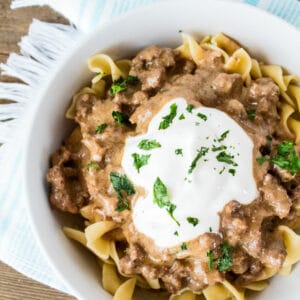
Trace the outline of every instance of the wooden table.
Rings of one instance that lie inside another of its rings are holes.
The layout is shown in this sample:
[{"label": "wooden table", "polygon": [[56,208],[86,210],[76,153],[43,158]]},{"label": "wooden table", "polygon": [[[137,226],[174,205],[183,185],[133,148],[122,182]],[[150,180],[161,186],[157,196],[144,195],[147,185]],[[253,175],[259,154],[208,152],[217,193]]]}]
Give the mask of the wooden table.
[{"label": "wooden table", "polygon": [[[44,21],[66,23],[65,19],[50,9],[45,7],[33,8],[27,8],[15,10],[9,8],[11,0],[0,0],[0,61],[5,62],[10,52],[18,52],[18,48],[17,44],[22,36],[26,34],[28,30],[28,27],[32,20],[33,17]],[[75,298],[67,295],[34,281],[22,275],[4,264],[0,262],[0,300],[7,300],[66,300],[75,299]],[[5,81],[12,82],[16,79],[5,77],[0,75],[0,81]]]}]

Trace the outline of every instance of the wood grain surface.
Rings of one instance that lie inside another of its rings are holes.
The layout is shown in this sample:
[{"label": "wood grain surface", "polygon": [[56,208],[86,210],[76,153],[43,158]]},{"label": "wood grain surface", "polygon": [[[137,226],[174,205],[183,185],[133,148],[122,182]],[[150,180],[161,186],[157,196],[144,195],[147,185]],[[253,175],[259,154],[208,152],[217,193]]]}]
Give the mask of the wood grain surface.
[{"label": "wood grain surface", "polygon": [[[46,7],[42,7],[28,8],[13,10],[10,9],[10,0],[0,0],[0,61],[5,62],[10,52],[18,52],[18,43],[21,37],[25,35],[28,31],[28,28],[33,18],[45,21],[63,23],[67,23],[63,17]],[[22,275],[1,262],[0,263],[0,300],[70,300],[75,298],[62,293],[32,280]],[[15,82],[15,79],[0,75],[0,81]]]}]

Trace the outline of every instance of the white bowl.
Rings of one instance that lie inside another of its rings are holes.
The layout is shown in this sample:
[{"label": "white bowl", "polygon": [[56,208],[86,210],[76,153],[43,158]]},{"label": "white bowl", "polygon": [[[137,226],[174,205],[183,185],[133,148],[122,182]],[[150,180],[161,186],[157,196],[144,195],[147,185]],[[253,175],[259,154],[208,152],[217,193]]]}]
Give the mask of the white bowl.
[{"label": "white bowl", "polygon": [[[70,125],[64,118],[64,114],[69,102],[70,97],[91,78],[86,65],[87,58],[96,52],[104,51],[116,58],[124,58],[129,57],[145,46],[152,44],[157,44],[165,46],[177,46],[182,42],[178,30],[191,33],[197,36],[224,32],[240,42],[249,49],[251,54],[269,63],[281,64],[290,72],[300,75],[300,32],[285,22],[265,12],[243,4],[225,1],[201,0],[189,0],[179,1],[173,0],[160,2],[132,12],[95,31],[83,38],[63,62],[59,63],[54,73],[43,91],[35,102],[26,133],[26,156],[25,175],[27,204],[37,238],[45,254],[63,281],[77,298],[90,300],[111,299],[110,295],[102,289],[99,279],[101,273],[95,260],[88,254],[64,236],[61,229],[63,224],[70,222],[51,209],[48,202],[48,189],[44,179],[48,166],[50,154],[58,147],[66,136]],[[261,294],[255,296],[255,299],[282,299],[286,297],[291,300],[299,299],[298,286],[298,279],[300,275],[300,265],[298,265],[290,276],[286,277],[279,276],[272,280],[271,286]]]}]

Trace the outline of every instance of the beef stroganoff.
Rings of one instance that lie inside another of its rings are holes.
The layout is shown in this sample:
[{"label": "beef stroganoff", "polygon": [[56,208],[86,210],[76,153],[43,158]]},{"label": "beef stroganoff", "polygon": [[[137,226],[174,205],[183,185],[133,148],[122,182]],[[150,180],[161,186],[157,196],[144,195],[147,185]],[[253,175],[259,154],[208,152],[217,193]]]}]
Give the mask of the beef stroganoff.
[{"label": "beef stroganoff", "polygon": [[214,36],[208,36],[199,42],[183,32],[183,44],[175,49],[150,46],[142,50],[131,60],[114,60],[106,54],[96,54],[88,60],[89,69],[95,73],[90,86],[82,89],[74,97],[65,117],[74,120],[75,128],[60,148],[52,156],[47,178],[51,186],[50,201],[57,209],[84,217],[84,228],[64,228],[65,234],[91,250],[102,261],[102,286],[117,299],[132,299],[135,287],[151,289],[157,293],[167,291],[172,299],[245,299],[248,290],[259,292],[268,286],[268,279],[277,274],[290,274],[293,264],[300,260],[300,236],[296,233],[299,227],[300,169],[300,89],[298,76],[286,74],[280,66],[264,64],[249,56],[248,52],[232,39],[221,33]]}]

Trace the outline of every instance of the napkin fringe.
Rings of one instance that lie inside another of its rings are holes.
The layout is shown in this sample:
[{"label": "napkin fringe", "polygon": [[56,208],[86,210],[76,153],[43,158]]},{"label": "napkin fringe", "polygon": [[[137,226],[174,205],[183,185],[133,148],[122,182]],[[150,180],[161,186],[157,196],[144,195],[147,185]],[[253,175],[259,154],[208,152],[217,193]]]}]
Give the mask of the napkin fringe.
[{"label": "napkin fringe", "polygon": [[[44,22],[34,19],[30,26],[28,35],[23,37],[19,43],[20,50],[20,54],[12,53],[5,64],[1,63],[0,66],[3,75],[11,76],[23,82],[21,83],[0,83],[0,99],[11,100],[11,103],[0,104],[0,144],[8,143],[15,136],[14,132],[18,126],[20,118],[24,115],[27,106],[35,97],[36,91],[39,90],[41,83],[45,82],[50,70],[61,58],[68,48],[72,47],[79,34],[76,28],[70,25],[57,24]],[[0,166],[6,158],[7,150],[9,147],[0,146]],[[26,2],[26,0],[14,1],[15,5]]]}]

